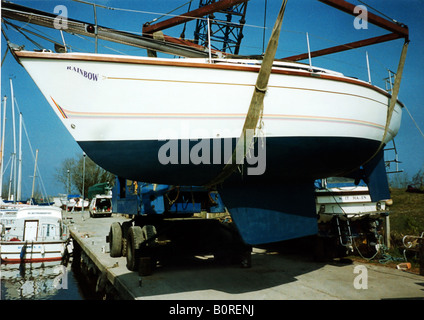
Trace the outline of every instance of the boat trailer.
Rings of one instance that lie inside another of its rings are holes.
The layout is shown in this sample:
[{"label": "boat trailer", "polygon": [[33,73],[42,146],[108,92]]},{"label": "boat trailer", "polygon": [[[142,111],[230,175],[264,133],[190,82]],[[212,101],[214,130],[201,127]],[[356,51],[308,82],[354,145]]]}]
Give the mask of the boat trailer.
[{"label": "boat trailer", "polygon": [[251,246],[245,244],[235,226],[218,193],[201,187],[188,187],[151,184],[117,178],[112,195],[113,211],[127,214],[133,218],[121,224],[117,222],[112,223],[109,233],[105,239],[109,244],[111,258],[126,256],[127,268],[132,271],[138,271],[140,275],[148,275],[152,273],[157,265],[172,257],[195,255],[213,255],[216,260],[222,262],[241,263],[241,267],[250,267]]}]

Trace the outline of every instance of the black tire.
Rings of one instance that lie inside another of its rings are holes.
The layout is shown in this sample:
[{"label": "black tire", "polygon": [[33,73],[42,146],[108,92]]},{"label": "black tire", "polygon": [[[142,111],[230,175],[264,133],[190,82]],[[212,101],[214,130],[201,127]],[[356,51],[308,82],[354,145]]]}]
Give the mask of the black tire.
[{"label": "black tire", "polygon": [[122,221],[122,226],[123,238],[127,238],[128,234],[129,228],[133,226],[132,221],[124,221],[123,223]]},{"label": "black tire", "polygon": [[[157,233],[155,226],[151,225],[146,225],[142,227],[143,236],[144,240],[150,239],[154,237]],[[155,246],[156,242],[157,241],[153,240],[148,243],[148,246],[152,247]]]},{"label": "black tire", "polygon": [[111,224],[109,235],[109,239],[110,255],[112,257],[120,257],[122,253],[122,231],[121,226],[119,222],[115,222]]},{"label": "black tire", "polygon": [[127,239],[123,237],[122,242],[122,256],[126,257],[127,253],[127,241],[128,241]]},{"label": "black tire", "polygon": [[126,257],[127,253],[127,249],[128,231],[129,229],[132,225],[132,221],[124,221],[121,226],[122,228],[122,256]]},{"label": "black tire", "polygon": [[145,240],[143,234],[142,230],[140,226],[133,226],[128,229],[127,246],[126,258],[127,262],[127,268],[132,271],[138,271],[140,256],[139,248],[141,243]]},{"label": "black tire", "polygon": [[142,229],[144,241],[150,239],[151,239],[146,245],[140,253],[140,257],[139,259],[140,263],[138,271],[141,276],[146,276],[151,275],[154,271],[156,267],[157,259],[156,253],[156,249],[158,245],[155,237],[157,233],[155,226],[151,225],[145,225]]}]

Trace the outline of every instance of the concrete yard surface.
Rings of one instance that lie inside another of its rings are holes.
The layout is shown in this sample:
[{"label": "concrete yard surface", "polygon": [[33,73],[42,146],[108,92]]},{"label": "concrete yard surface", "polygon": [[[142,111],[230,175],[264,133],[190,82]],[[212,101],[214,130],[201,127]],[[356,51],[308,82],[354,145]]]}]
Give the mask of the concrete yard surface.
[{"label": "concrete yard surface", "polygon": [[254,247],[252,254],[252,264],[250,268],[241,268],[239,264],[219,263],[210,256],[171,257],[158,265],[152,275],[142,277],[136,272],[129,271],[126,267],[126,257],[111,258],[108,252],[109,245],[106,241],[106,236],[109,232],[110,225],[115,221],[123,222],[130,219],[118,215],[102,218],[90,218],[88,212],[76,212],[74,213],[64,213],[74,239],[117,291],[121,299],[162,300],[347,300],[408,299],[417,299],[424,300],[424,277],[382,265],[363,264],[356,262],[347,263],[335,262],[322,263],[314,261],[309,251],[283,250],[277,245]]}]

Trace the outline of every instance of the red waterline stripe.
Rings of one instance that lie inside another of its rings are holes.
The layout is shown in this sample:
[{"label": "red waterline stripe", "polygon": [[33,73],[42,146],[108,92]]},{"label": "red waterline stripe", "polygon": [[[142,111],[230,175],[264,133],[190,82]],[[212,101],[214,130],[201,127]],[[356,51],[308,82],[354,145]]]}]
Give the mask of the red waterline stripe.
[{"label": "red waterline stripe", "polygon": [[2,258],[1,261],[1,263],[6,264],[13,264],[20,263],[39,262],[43,262],[58,261],[62,260],[62,257],[52,257],[50,258],[42,258],[24,259],[6,259]]}]

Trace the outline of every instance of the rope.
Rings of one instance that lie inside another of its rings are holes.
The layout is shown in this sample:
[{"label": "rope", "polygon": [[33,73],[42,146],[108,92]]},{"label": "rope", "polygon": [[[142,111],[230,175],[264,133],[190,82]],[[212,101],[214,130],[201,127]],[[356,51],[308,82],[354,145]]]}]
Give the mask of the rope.
[{"label": "rope", "polygon": [[[35,157],[33,149],[31,142],[29,138],[28,132],[25,123],[25,121],[22,117],[22,123],[23,129],[25,133],[27,140],[28,145],[32,156],[34,161],[35,161]],[[42,189],[43,197],[47,199],[48,199],[48,195],[45,187],[44,182],[42,178],[41,173],[38,167],[38,163],[37,165],[37,169],[38,173],[39,183]],[[18,113],[21,113],[16,97],[15,97],[14,101],[16,105]]]},{"label": "rope", "polygon": [[166,16],[168,16],[172,13],[181,8],[187,5],[188,3],[189,5],[189,9],[187,10],[190,10],[190,7],[193,0],[191,0],[179,6],[172,10],[167,13],[163,14],[159,17],[154,19],[150,22],[147,23],[149,24],[153,22],[155,22],[160,19]]},{"label": "rope", "polygon": [[[389,99],[389,104],[387,109],[387,113],[385,127],[383,135],[379,146],[373,155],[369,159],[365,161],[362,165],[363,166],[373,159],[382,150],[385,145],[385,141],[389,128],[394,109],[396,105],[397,100],[404,67],[405,63],[406,57],[409,41],[406,40],[403,45],[401,55],[398,66],[395,79],[395,83],[394,83],[391,97]],[[343,174],[346,175],[356,170],[352,170]]]},{"label": "rope", "polygon": [[359,0],[357,1],[359,2],[365,5],[365,6],[370,8],[375,11],[389,20],[390,20],[395,23],[399,23],[396,20],[390,17],[373,7],[363,1]]},{"label": "rope", "polygon": [[383,258],[378,260],[380,264],[381,263],[384,264],[390,262],[398,262],[407,261],[406,258],[398,258],[394,257],[387,253],[385,252],[389,249],[387,247],[383,246],[383,252],[382,254]]},{"label": "rope", "polygon": [[[386,263],[390,261],[400,262],[401,261],[406,261],[406,257],[405,259],[400,258],[396,258],[387,253],[387,252],[389,248],[382,243],[382,237],[381,235],[377,235],[378,240],[379,248],[373,256],[369,258],[365,257],[361,252],[357,246],[355,240],[354,240],[352,235],[350,235],[351,241],[359,256],[365,260],[370,261],[374,259],[379,253],[383,256],[380,260],[379,258],[379,263]],[[334,194],[330,189],[326,187],[327,188],[323,188],[328,191],[335,201],[343,213],[343,217],[344,215],[348,221],[349,219],[343,208],[339,202],[337,200]],[[335,219],[338,219],[337,215]],[[340,241],[342,245],[343,245],[342,241]],[[340,235],[340,240],[341,238],[341,233]]]},{"label": "rope", "polygon": [[408,49],[409,42],[406,41],[403,46],[396,76],[391,98],[389,100],[389,107],[387,112],[387,116],[385,129],[383,137],[379,148],[376,153],[376,154],[380,151],[384,144],[384,141],[386,137],[391,120],[394,109],[396,104],[403,72],[405,62],[406,58],[407,49]]},{"label": "rope", "polygon": [[[87,1],[77,0],[71,0],[76,2],[83,3],[95,6],[99,8],[105,9],[113,11],[123,11],[132,13],[145,14],[156,15],[160,16],[147,23],[157,22],[156,21],[164,17],[178,17],[189,18],[193,20],[206,20],[208,18],[187,16],[175,14],[171,14],[171,13],[184,6],[192,2],[193,0],[187,2],[173,10],[168,13],[155,12],[149,11],[130,9],[115,7],[106,6],[93,3]],[[266,27],[254,25],[246,24],[242,25],[245,26],[262,29],[266,29]],[[220,22],[223,23],[228,22],[224,20],[210,19],[210,21]],[[233,22],[230,23],[234,25],[234,24],[238,25]]]},{"label": "rope", "polygon": [[43,48],[44,47],[40,44],[36,42],[23,33],[23,31],[27,32],[40,38],[53,43],[54,44],[58,45],[63,46],[63,44],[52,39],[41,35],[35,32],[29,30],[23,27],[19,27],[16,25],[8,21],[5,21],[5,24],[7,24],[11,26],[24,36],[27,39],[35,45],[40,49],[42,50]]},{"label": "rope", "polygon": [[22,34],[26,39],[32,43],[41,50],[42,49],[44,48],[40,45],[40,44],[33,40],[22,31],[21,29],[26,30],[22,27],[23,28],[16,28],[18,27],[9,22],[4,22],[7,23],[13,27],[14,27],[16,31]]},{"label": "rope", "polygon": [[[185,22],[183,28],[183,29],[180,35],[180,38],[185,39],[185,32],[186,30],[187,22]],[[192,0],[190,0],[189,3],[188,11],[190,11],[191,7]]]},{"label": "rope", "polygon": [[[260,119],[263,112],[264,105],[263,103],[276,52],[284,14],[287,0],[284,0],[282,4],[275,23],[258,75],[253,96],[246,117],[242,132],[230,159],[224,167],[220,174],[203,186],[209,188],[223,182],[238,168],[237,155],[243,154],[243,159],[244,159],[254,140],[254,133],[251,137],[246,137],[246,132],[248,129],[256,131],[259,119]],[[249,145],[249,149],[245,147]]]},{"label": "rope", "polygon": [[7,54],[9,50],[9,46],[7,46],[7,47],[1,62],[1,66],[3,66],[3,64],[7,55]]},{"label": "rope", "polygon": [[404,106],[411,119],[418,130],[423,138],[424,138],[424,133],[422,131],[419,127],[415,120],[410,112],[407,108],[408,107]]}]

